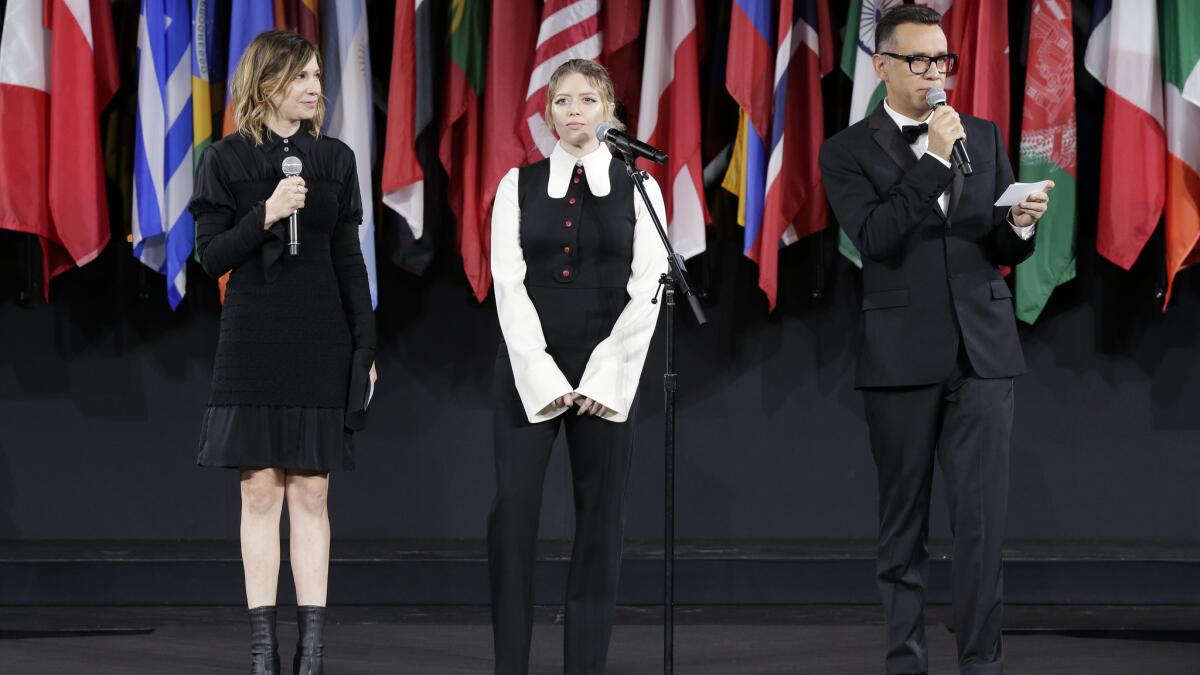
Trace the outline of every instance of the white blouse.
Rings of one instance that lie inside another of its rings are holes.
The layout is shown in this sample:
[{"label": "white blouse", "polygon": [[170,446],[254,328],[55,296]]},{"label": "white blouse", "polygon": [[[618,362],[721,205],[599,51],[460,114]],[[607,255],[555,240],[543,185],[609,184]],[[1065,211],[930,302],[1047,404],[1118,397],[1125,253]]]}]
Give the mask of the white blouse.
[{"label": "white blouse", "polygon": [[[661,306],[650,302],[657,292],[660,275],[668,270],[667,255],[655,226],[636,191],[633,195],[636,218],[630,276],[625,290],[630,298],[608,336],[597,345],[590,356],[578,388],[573,388],[548,352],[540,318],[525,288],[526,265],[520,243],[520,211],[518,203],[518,168],[510,169],[499,185],[493,210],[491,237],[491,263],[500,325],[513,369],[516,388],[530,423],[553,419],[569,409],[555,405],[556,400],[573,391],[602,404],[610,411],[602,416],[612,422],[626,422],[635,396],[646,356]],[[551,155],[547,195],[552,198],[565,197],[574,167],[583,166],[592,195],[604,197],[610,192],[609,172],[612,156],[606,144],[601,143],[597,149],[579,159],[557,144]],[[644,185],[661,222],[666,222],[666,210],[660,188],[651,176]]]}]

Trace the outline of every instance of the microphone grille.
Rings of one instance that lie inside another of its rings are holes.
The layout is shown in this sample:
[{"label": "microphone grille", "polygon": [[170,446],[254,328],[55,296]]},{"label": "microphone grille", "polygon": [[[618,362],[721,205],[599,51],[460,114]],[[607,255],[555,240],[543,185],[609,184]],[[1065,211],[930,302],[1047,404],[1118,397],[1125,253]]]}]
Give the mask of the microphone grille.
[{"label": "microphone grille", "polygon": [[282,171],[287,176],[295,176],[300,174],[302,170],[302,163],[300,159],[293,156],[289,156],[284,159],[282,163]]},{"label": "microphone grille", "polygon": [[946,103],[947,99],[945,91],[939,88],[934,88],[927,91],[925,99],[927,103],[931,108]]},{"label": "microphone grille", "polygon": [[615,127],[610,122],[602,122],[596,126],[596,136],[599,141],[604,142],[607,136]]}]

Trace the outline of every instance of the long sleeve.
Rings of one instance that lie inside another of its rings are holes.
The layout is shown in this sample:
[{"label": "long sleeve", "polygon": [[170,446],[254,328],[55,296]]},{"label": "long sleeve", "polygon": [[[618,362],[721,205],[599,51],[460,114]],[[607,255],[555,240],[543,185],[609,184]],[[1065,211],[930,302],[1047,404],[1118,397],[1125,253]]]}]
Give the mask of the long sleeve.
[{"label": "long sleeve", "polygon": [[[595,347],[589,359],[577,391],[584,396],[601,403],[610,410],[605,419],[614,422],[626,422],[637,391],[650,342],[656,327],[660,305],[651,302],[657,291],[661,274],[668,270],[667,255],[655,226],[639,195],[634,194],[636,219],[630,275],[626,288],[629,299],[608,336]],[[660,188],[652,178],[646,182],[647,194],[661,221],[666,222],[666,210]]]},{"label": "long sleeve", "polygon": [[346,427],[353,430],[362,430],[366,423],[366,410],[369,399],[370,382],[369,373],[376,357],[377,343],[374,313],[371,304],[367,273],[359,239],[359,228],[363,215],[355,162],[352,152],[346,147],[345,151],[349,156],[348,166],[341,182],[338,199],[339,207],[338,216],[332,236],[330,252],[342,303],[351,330],[353,349],[346,407]]},{"label": "long sleeve", "polygon": [[548,352],[541,321],[525,287],[526,264],[520,242],[520,208],[518,202],[518,169],[513,168],[505,175],[499,186],[493,208],[491,240],[491,263],[498,318],[512,367],[517,390],[528,419],[532,423],[548,420],[562,414],[566,409],[552,406],[555,400],[571,392],[573,388]]},{"label": "long sleeve", "polygon": [[[1009,207],[997,207],[994,216],[994,224],[991,234],[991,254],[992,262],[998,265],[1015,266],[1031,256],[1035,248],[1036,242],[1034,226],[1027,228],[1017,228],[1011,219]],[[1014,175],[998,129],[994,123],[991,124],[996,152],[996,184],[994,188],[994,198],[998,198],[1014,181]],[[1030,230],[1027,235],[1019,230],[1022,229]]]},{"label": "long sleeve", "polygon": [[923,221],[952,180],[953,172],[942,160],[929,153],[923,155],[884,198],[877,197],[875,188],[844,144],[827,142],[822,145],[819,158],[824,183],[832,206],[839,223],[864,256],[877,261],[886,260],[900,251],[903,243],[913,230]]},{"label": "long sleeve", "polygon": [[279,233],[264,228],[265,204],[259,203],[235,223],[236,204],[220,165],[220,159],[214,148],[210,147],[202,155],[196,175],[194,193],[188,207],[196,223],[196,247],[200,262],[205,272],[215,279],[253,258],[272,239],[280,244],[278,253],[283,250]]},{"label": "long sleeve", "polygon": [[359,230],[363,217],[363,213],[357,177],[355,159],[348,148],[344,151],[351,155],[347,172],[341,182],[339,194],[339,211],[331,242],[331,255],[341,297],[352,332],[354,349],[376,351],[375,321],[371,303],[368,277],[359,239]]}]

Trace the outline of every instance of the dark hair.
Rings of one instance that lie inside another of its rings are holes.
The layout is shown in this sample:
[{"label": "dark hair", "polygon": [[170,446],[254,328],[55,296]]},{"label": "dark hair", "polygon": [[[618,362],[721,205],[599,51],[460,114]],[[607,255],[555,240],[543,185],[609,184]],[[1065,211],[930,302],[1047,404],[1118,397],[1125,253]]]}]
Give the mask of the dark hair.
[{"label": "dark hair", "polygon": [[932,8],[918,5],[898,5],[886,11],[880,19],[875,28],[875,52],[881,51],[883,44],[891,38],[897,26],[904,24],[916,24],[941,26],[941,14]]}]

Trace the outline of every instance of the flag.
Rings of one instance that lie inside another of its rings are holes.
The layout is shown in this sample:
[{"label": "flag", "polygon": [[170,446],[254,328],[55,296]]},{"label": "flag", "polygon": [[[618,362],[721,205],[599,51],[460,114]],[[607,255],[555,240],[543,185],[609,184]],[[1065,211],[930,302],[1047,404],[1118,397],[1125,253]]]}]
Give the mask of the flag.
[{"label": "flag", "polygon": [[176,310],[186,292],[186,266],[194,248],[195,227],[187,205],[193,190],[193,137],[191,24],[188,0],[142,0],[138,29],[138,106],[135,138],[132,225],[133,254],[144,264],[166,277],[168,304]]},{"label": "flag", "polygon": [[482,121],[482,139],[487,150],[479,160],[481,164],[480,204],[477,209],[480,220],[470,226],[470,236],[474,238],[470,248],[466,247],[468,231],[463,232],[463,250],[478,251],[479,261],[467,269],[477,269],[476,294],[482,300],[491,284],[490,267],[490,213],[500,181],[510,169],[525,163],[526,147],[522,131],[524,127],[523,115],[527,89],[523,78],[513,77],[513,73],[527,73],[531,71],[535,55],[535,42],[538,28],[539,0],[510,0],[503,3],[492,3],[486,69],[486,86],[483,96],[484,109],[489,111]]},{"label": "flag", "polygon": [[192,94],[194,157],[197,163],[201,154],[214,141],[214,98],[216,77],[225,70],[224,46],[214,33],[218,24],[217,12],[220,6],[219,0],[192,0],[192,33]]},{"label": "flag", "polygon": [[328,0],[320,13],[322,21],[323,88],[327,106],[324,131],[349,146],[354,153],[363,213],[362,222],[359,227],[359,238],[368,278],[373,309],[378,304],[373,197],[371,172],[375,162],[375,148],[371,77],[365,0]]},{"label": "flag", "polygon": [[433,118],[430,16],[430,3],[423,0],[399,0],[396,6],[388,107],[386,146],[382,163],[381,189],[383,203],[405,219],[414,239],[421,239],[424,227],[424,172],[417,155],[417,140]]},{"label": "flag", "polygon": [[1200,131],[1200,7],[1193,0],[1163,0],[1162,50],[1165,102],[1167,153],[1165,200],[1167,290],[1163,305],[1165,309],[1170,299],[1176,274],[1182,269],[1200,261]]},{"label": "flag", "polygon": [[738,222],[745,227],[743,253],[749,256],[760,233],[763,215],[767,161],[767,136],[769,132],[773,91],[772,47],[774,31],[772,4],[766,0],[733,0],[726,75],[726,88],[740,107],[738,132],[730,162],[722,186],[739,197]]},{"label": "flag", "polygon": [[[902,4],[901,0],[852,0],[847,17],[846,34],[841,55],[840,68],[853,82],[850,112],[847,124],[852,125],[870,114],[886,96],[886,87],[875,74],[872,61],[875,50],[874,34],[876,26],[883,13],[895,6]],[[843,231],[839,229],[839,252],[856,266],[862,268],[861,257],[854,244]]]},{"label": "flag", "polygon": [[1001,139],[1007,147],[1009,141],[1010,97],[1009,76],[1008,3],[1003,0],[926,0],[921,3],[937,10],[943,15],[943,25],[950,51],[960,55],[958,70],[946,78],[948,101],[958,113],[971,115],[993,122],[999,127]]},{"label": "flag", "polygon": [[533,66],[530,72],[523,113],[523,136],[529,162],[535,162],[550,156],[556,143],[554,132],[545,121],[547,89],[551,75],[558,66],[572,58],[596,59],[601,55],[602,39],[600,20],[600,0],[546,0],[543,6]]},{"label": "flag", "polygon": [[667,212],[665,216],[671,242],[677,253],[689,259],[706,249],[705,226],[709,221],[704,195],[701,168],[701,140],[698,54],[695,0],[650,0],[641,99],[645,104],[641,109],[637,127],[637,138],[668,152],[669,160],[666,165],[642,162],[663,189]]},{"label": "flag", "polygon": [[275,26],[274,15],[271,3],[264,0],[232,0],[226,81],[227,85],[226,103],[222,131],[222,136],[228,135],[236,129],[229,92],[234,82],[234,74],[244,52],[251,41],[262,32],[273,30]]},{"label": "flag", "polygon": [[1166,178],[1166,141],[1163,124],[1163,101],[1158,49],[1157,9],[1154,4],[1135,0],[1098,0],[1094,13],[1096,23],[1086,48],[1085,63],[1088,72],[1107,88],[1103,126],[1099,208],[1097,228],[1097,250],[1104,257],[1126,270],[1131,268],[1156,226],[1163,210]]},{"label": "flag", "polygon": [[47,0],[9,0],[0,50],[0,139],[4,151],[0,155],[0,227],[38,235],[43,253],[43,289],[48,299],[50,279],[68,269],[88,263],[100,254],[110,237],[98,118],[120,83],[110,5],[106,0]]},{"label": "flag", "polygon": [[759,285],[768,298],[770,309],[774,310],[778,292],[778,256],[780,247],[823,229],[828,225],[825,194],[822,186],[818,157],[824,134],[821,78],[832,71],[832,40],[826,0],[781,0],[776,55],[770,149],[767,167],[762,228],[748,255],[759,265]]},{"label": "flag", "polygon": [[643,0],[603,0],[601,23],[603,48],[599,61],[608,69],[614,83],[616,99],[625,107],[631,121],[639,119],[641,81],[640,83],[642,53],[638,43],[645,6]]},{"label": "flag", "polygon": [[295,32],[314,44],[320,45],[319,15],[318,0],[273,0],[273,11],[276,28]]},{"label": "flag", "polygon": [[1037,246],[1031,257],[1017,267],[1016,286],[1016,314],[1019,319],[1030,324],[1036,321],[1054,288],[1074,278],[1076,270],[1076,134],[1074,76],[1074,52],[1070,0],[1034,0],[1030,22],[1020,148],[1019,176],[1022,183],[1050,179],[1055,183],[1053,205],[1037,223]]},{"label": "flag", "polygon": [[459,223],[459,252],[462,257],[465,271],[475,296],[480,303],[486,297],[491,280],[484,224],[486,207],[480,197],[484,190],[482,182],[481,139],[482,98],[486,72],[488,6],[481,0],[450,0],[449,10],[446,75],[439,146],[439,156],[449,178],[449,203]]}]

